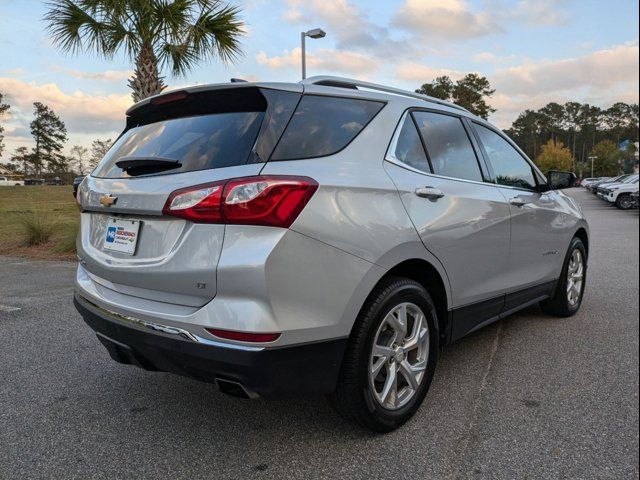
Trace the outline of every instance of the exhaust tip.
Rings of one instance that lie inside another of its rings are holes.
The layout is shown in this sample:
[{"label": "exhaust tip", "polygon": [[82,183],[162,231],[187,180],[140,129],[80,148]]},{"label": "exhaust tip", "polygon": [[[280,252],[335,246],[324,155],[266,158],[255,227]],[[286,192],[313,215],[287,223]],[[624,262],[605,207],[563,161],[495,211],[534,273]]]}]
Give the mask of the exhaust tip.
[{"label": "exhaust tip", "polygon": [[224,379],[217,378],[216,383],[221,392],[233,396],[246,399],[254,399],[259,397],[256,393],[251,391],[238,382]]}]

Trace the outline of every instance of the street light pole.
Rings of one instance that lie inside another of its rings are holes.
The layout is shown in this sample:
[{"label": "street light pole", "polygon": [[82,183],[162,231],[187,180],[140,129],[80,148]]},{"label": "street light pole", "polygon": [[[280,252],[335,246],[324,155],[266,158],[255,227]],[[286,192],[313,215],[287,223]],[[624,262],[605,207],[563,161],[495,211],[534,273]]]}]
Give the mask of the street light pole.
[{"label": "street light pole", "polygon": [[306,37],[316,39],[323,38],[326,34],[322,29],[318,28],[305,32],[301,32],[301,52],[302,74],[303,81],[306,77]]},{"label": "street light pole", "polygon": [[306,36],[306,32],[301,32],[301,52],[302,74],[302,80],[306,79],[306,41],[305,43]]},{"label": "street light pole", "polygon": [[594,155],[590,156],[589,155],[588,159],[591,160],[591,176],[593,179],[594,173],[594,160],[598,158],[597,156],[592,156]]}]

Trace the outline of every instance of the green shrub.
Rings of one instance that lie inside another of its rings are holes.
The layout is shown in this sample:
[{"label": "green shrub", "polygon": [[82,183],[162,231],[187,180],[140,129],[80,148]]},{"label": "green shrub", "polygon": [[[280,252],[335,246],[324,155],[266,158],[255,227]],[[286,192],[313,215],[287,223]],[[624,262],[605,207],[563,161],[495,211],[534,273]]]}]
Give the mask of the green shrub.
[{"label": "green shrub", "polygon": [[57,224],[56,220],[49,215],[46,215],[42,212],[33,211],[19,215],[18,220],[20,227],[21,227],[23,243],[28,246],[35,246],[47,243],[53,234]]}]

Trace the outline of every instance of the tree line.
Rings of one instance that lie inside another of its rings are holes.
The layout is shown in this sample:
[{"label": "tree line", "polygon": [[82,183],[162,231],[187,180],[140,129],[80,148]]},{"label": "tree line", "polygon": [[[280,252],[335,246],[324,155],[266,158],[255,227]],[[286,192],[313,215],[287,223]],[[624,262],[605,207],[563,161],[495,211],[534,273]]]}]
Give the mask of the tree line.
[{"label": "tree line", "polygon": [[[526,109],[505,132],[518,144],[520,148],[544,170],[558,169],[575,171],[580,176],[591,175],[591,164],[593,159],[593,173],[598,176],[613,175],[623,172],[631,172],[637,165],[636,149],[633,143],[639,140],[639,105],[618,102],[606,109],[585,103],[569,102],[562,104],[552,102],[537,110]],[[488,103],[495,92],[487,78],[471,72],[455,82],[447,76],[438,77],[431,82],[423,84],[416,92],[456,103],[486,120],[496,110]],[[630,141],[626,147],[620,147],[621,141]]]},{"label": "tree line", "polygon": [[[30,131],[33,138],[34,146],[30,149],[25,146],[18,147],[9,158],[8,168],[25,176],[31,176],[41,177],[44,173],[60,175],[70,173],[84,175],[90,172],[104,156],[112,144],[111,139],[97,139],[93,141],[89,149],[78,144],[71,147],[69,156],[62,152],[68,139],[66,125],[56,113],[49,107],[40,102],[34,102],[33,119],[30,123]],[[3,102],[4,95],[0,92],[0,121],[10,110],[10,105]],[[4,129],[0,123],[0,157],[2,157],[4,148],[3,135]]]}]

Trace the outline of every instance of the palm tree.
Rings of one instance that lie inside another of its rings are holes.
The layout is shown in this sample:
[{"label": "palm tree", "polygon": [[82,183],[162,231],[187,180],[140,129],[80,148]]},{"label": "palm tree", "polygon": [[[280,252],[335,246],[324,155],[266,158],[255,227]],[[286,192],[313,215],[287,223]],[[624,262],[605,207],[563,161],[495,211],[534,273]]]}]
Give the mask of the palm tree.
[{"label": "palm tree", "polygon": [[138,101],[161,92],[166,86],[158,70],[163,67],[168,67],[174,76],[184,75],[201,61],[216,58],[228,63],[241,54],[239,37],[243,34],[244,23],[239,18],[240,9],[214,0],[52,0],[47,3],[49,10],[44,18],[55,44],[66,52],[92,51],[110,59],[117,51],[123,51],[135,64],[135,72],[128,82],[134,101]]}]

